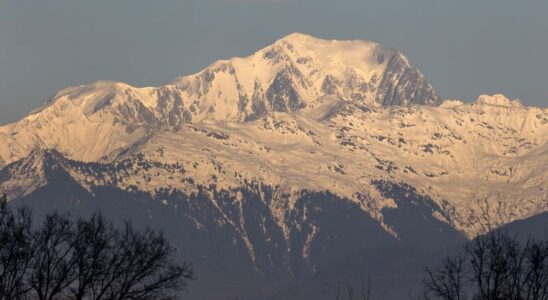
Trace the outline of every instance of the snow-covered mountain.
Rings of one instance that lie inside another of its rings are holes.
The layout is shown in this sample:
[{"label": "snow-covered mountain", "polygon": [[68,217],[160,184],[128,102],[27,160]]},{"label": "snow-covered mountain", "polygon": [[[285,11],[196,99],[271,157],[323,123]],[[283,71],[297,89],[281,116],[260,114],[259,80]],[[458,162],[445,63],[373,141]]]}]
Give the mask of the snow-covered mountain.
[{"label": "snow-covered mountain", "polygon": [[472,237],[492,228],[548,211],[548,109],[524,106],[501,95],[482,96],[468,105],[458,100],[441,101],[432,87],[401,53],[364,41],[325,41],[301,34],[292,34],[248,57],[216,62],[198,74],[182,77],[167,86],[139,88],[116,82],[100,82],[61,90],[50,102],[20,121],[0,128],[0,190],[6,191],[11,199],[31,202],[34,207],[67,209],[86,213],[99,206],[116,218],[131,218],[167,231],[197,264],[207,280],[217,280],[219,270],[233,270],[235,280],[304,279],[328,265],[367,246],[401,244],[422,248],[435,248],[466,237]]},{"label": "snow-covered mountain", "polygon": [[197,74],[179,78],[169,85],[158,87],[137,88],[123,83],[103,81],[62,90],[45,105],[19,122],[0,129],[0,143],[7,146],[0,148],[0,162],[10,162],[25,157],[33,148],[55,148],[73,158],[89,161],[94,161],[115,151],[131,145],[159,127],[176,130],[186,123],[223,122],[241,122],[255,120],[274,112],[293,112],[320,106],[322,98],[327,96],[336,97],[346,102],[377,106],[382,105],[439,104],[439,98],[420,72],[411,66],[402,54],[371,42],[359,41],[325,41],[301,34],[292,34],[248,57],[216,62]]}]

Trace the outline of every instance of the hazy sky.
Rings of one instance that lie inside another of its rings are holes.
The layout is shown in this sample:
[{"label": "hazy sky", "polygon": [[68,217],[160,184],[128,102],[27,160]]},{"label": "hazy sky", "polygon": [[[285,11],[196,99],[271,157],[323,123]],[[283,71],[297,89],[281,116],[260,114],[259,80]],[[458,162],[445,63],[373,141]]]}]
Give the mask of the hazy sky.
[{"label": "hazy sky", "polygon": [[205,67],[215,60],[237,56],[245,56],[291,32],[301,32],[324,38],[337,39],[368,39],[402,51],[427,77],[442,97],[472,100],[482,93],[501,92],[512,98],[521,98],[526,104],[546,107],[548,103],[548,0],[387,0],[377,1],[355,0],[70,0],[0,0],[0,124],[14,121],[40,105],[61,88],[102,79],[124,81],[138,86],[164,84],[178,76],[193,73]]}]

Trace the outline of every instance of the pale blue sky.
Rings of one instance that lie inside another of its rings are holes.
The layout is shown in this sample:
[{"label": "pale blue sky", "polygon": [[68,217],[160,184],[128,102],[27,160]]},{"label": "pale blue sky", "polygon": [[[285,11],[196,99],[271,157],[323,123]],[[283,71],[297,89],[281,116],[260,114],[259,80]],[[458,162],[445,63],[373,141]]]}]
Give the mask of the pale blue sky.
[{"label": "pale blue sky", "polygon": [[518,97],[527,104],[547,107],[548,100],[548,0],[388,0],[376,1],[354,0],[76,0],[0,0],[0,124],[15,121],[45,101],[61,88],[102,79],[123,81],[136,85],[157,85],[168,82],[178,76],[192,73],[201,69],[218,59],[247,55],[291,32],[301,32],[324,38],[345,39],[368,39],[402,51],[427,77],[442,97],[472,100],[482,93],[502,92],[513,98]]}]

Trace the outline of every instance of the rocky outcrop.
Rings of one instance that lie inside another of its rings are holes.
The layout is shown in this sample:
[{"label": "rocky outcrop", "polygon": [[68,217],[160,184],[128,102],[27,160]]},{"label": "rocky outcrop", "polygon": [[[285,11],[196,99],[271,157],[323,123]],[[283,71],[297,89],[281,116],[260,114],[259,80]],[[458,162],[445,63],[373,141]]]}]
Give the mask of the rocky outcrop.
[{"label": "rocky outcrop", "polygon": [[424,76],[416,69],[411,66],[407,59],[401,53],[397,53],[392,56],[384,73],[376,94],[376,101],[384,106],[404,105],[410,105],[414,104],[423,105],[437,106],[441,103],[441,99],[430,84],[426,80]]}]

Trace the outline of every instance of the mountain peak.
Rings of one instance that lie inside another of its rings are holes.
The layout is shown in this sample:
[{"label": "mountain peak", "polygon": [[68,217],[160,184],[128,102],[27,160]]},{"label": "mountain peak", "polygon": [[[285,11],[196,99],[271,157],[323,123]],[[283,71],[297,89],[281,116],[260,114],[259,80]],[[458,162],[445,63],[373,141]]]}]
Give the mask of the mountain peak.
[{"label": "mountain peak", "polygon": [[446,99],[441,103],[440,107],[445,108],[454,108],[459,106],[464,105],[464,102],[460,100],[454,99]]},{"label": "mountain peak", "polygon": [[295,33],[291,33],[281,38],[280,40],[297,42],[300,41],[309,41],[314,40],[318,41],[322,39],[320,39],[304,33],[298,32],[293,32]]},{"label": "mountain peak", "polygon": [[483,105],[495,106],[504,107],[524,107],[519,99],[512,100],[508,99],[505,95],[501,94],[495,94],[493,95],[481,95],[477,98],[476,103],[476,104]]},{"label": "mountain peak", "polygon": [[284,36],[277,41],[278,42],[282,41],[296,44],[303,43],[313,43],[336,44],[358,44],[376,46],[380,46],[379,44],[372,41],[359,39],[333,39],[319,38],[305,33],[299,32],[295,32]]},{"label": "mountain peak", "polygon": [[8,191],[8,198],[11,199],[22,197],[44,185],[47,183],[47,167],[54,168],[60,164],[64,159],[63,155],[56,150],[52,149],[34,149],[29,152],[28,156],[12,163],[0,170],[0,190]]},{"label": "mountain peak", "polygon": [[[383,54],[388,58],[397,52],[395,50],[386,48],[372,41],[355,39],[356,40],[343,40],[318,38],[304,33],[297,32],[284,36],[263,50],[267,49],[276,48],[282,45],[281,49],[284,49],[299,55],[313,55],[317,57],[320,62],[326,63],[330,60],[335,59],[337,63],[338,61],[348,59],[355,63],[355,57],[359,58],[357,62],[369,61],[372,56]],[[372,57],[374,63],[375,57]]]}]

